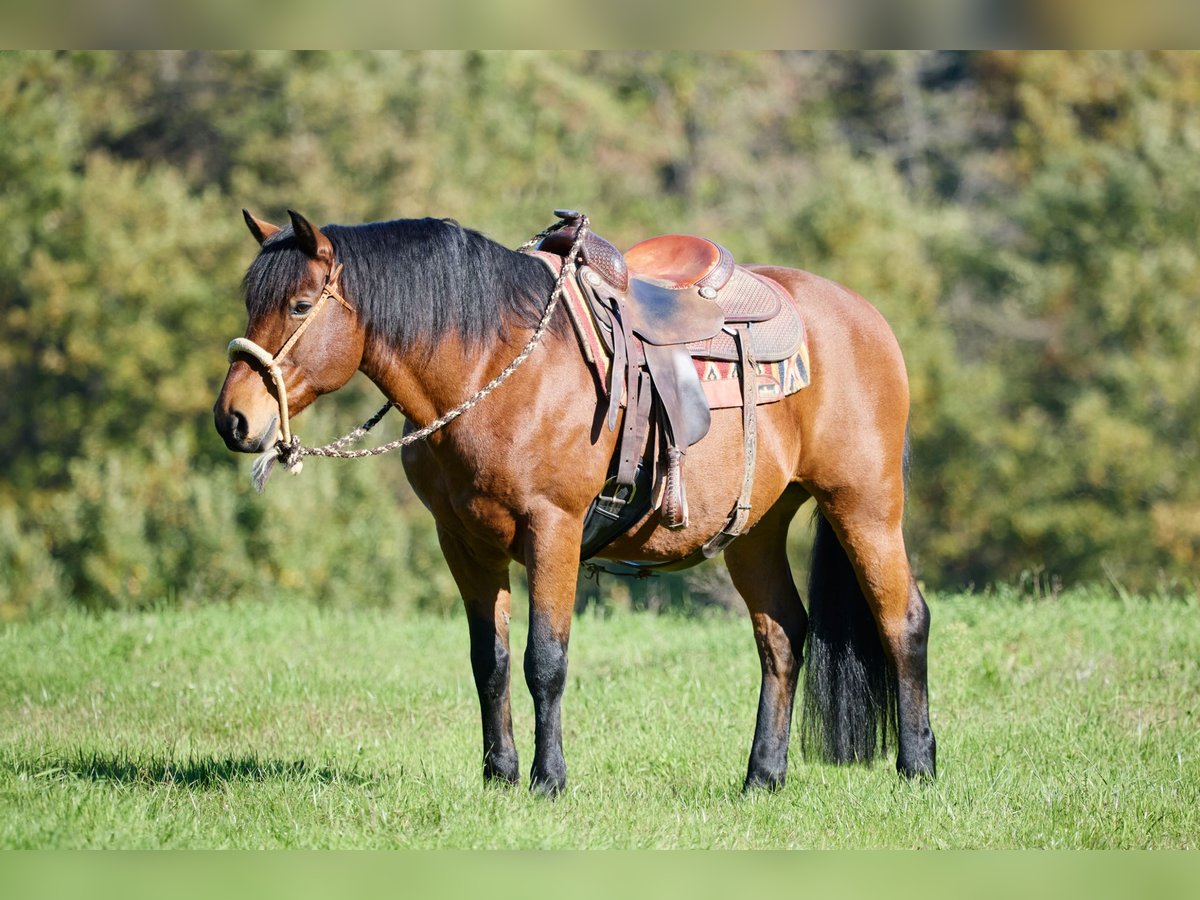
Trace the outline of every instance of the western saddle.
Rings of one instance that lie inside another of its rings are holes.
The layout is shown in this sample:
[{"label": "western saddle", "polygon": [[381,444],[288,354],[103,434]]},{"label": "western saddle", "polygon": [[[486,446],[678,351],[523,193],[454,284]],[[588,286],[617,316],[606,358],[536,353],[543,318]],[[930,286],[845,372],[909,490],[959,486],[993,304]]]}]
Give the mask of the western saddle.
[{"label": "western saddle", "polygon": [[[650,568],[682,568],[718,554],[743,531],[748,521],[756,455],[756,408],[759,397],[758,363],[777,363],[795,356],[805,342],[804,328],[791,296],[777,283],[737,265],[730,251],[708,239],[683,235],[667,235],[644,240],[623,253],[589,229],[581,242],[578,269],[566,282],[579,304],[568,304],[578,330],[581,304],[591,316],[608,358],[606,383],[608,428],[615,431],[621,406],[626,412],[608,479],[585,519],[581,559],[588,559],[642,518],[651,508],[656,480],[660,486],[657,506],[667,528],[685,528],[689,520],[682,466],[685,451],[706,436],[711,422],[710,403],[694,360],[736,363],[741,387],[744,445],[744,471],[740,494],[724,526],[693,556],[669,564],[619,564],[618,572],[646,574]],[[572,211],[555,211],[568,224],[541,240],[536,253],[552,266],[568,253],[584,217]]]}]

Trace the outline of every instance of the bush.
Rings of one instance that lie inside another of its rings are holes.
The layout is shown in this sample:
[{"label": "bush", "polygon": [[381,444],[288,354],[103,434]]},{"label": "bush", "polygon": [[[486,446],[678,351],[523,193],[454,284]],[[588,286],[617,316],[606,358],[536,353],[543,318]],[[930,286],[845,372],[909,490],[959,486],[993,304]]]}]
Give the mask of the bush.
[{"label": "bush", "polygon": [[0,523],[0,538],[5,542],[0,569],[17,588],[5,607],[7,616],[25,614],[53,597],[65,597],[90,609],[143,608],[148,606],[294,598],[326,605],[414,606],[445,611],[457,602],[457,594],[440,555],[431,517],[390,491],[380,489],[379,466],[398,466],[398,460],[350,463],[324,460],[311,462],[297,481],[278,473],[263,496],[252,492],[244,459],[206,468],[193,468],[194,457],[183,440],[157,448],[148,458],[135,451],[111,453],[71,463],[70,489],[56,496],[41,520],[21,529],[10,509]]},{"label": "bush", "polygon": [[0,594],[0,621],[7,621],[66,606],[69,602],[61,568],[48,549],[44,533],[23,523],[24,516],[14,506],[0,505],[0,585],[4,586]]}]

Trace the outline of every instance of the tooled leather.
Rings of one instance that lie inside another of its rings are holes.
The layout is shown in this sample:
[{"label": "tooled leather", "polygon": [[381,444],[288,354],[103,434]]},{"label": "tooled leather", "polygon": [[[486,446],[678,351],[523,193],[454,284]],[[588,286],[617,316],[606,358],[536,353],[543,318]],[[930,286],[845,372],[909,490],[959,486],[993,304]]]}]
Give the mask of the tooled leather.
[{"label": "tooled leather", "polygon": [[668,463],[664,481],[664,491],[661,506],[662,523],[669,528],[681,528],[686,526],[686,509],[683,491],[681,464],[683,453],[676,448],[670,448],[667,453]]},{"label": "tooled leather", "polygon": [[582,250],[584,260],[599,272],[602,277],[615,287],[622,291],[628,288],[628,272],[623,255],[610,243],[591,232],[584,237]]},{"label": "tooled leather", "polygon": [[[793,302],[782,286],[758,274],[739,268],[729,286],[718,295],[717,301],[726,312],[726,321],[756,321],[751,338],[753,355],[759,362],[770,363],[786,359],[797,352],[804,339],[803,323]],[[689,343],[686,348],[694,357],[736,362],[738,353],[734,338],[725,330],[711,339]],[[757,316],[776,304],[778,309],[776,314],[765,320],[757,321]]]},{"label": "tooled leather", "polygon": [[723,246],[713,242],[718,249],[719,255],[717,264],[705,275],[694,283],[696,287],[707,287],[717,291],[725,288],[734,272],[735,268],[735,261],[732,253]]},{"label": "tooled leather", "polygon": [[740,267],[724,289],[718,294],[717,301],[724,312],[726,321],[732,323],[765,321],[777,315],[783,303],[782,287]]},{"label": "tooled leather", "polygon": [[[603,278],[620,291],[625,291],[628,286],[628,271],[624,257],[617,248],[594,232],[589,230],[585,236],[580,249],[580,254],[583,261],[597,271]],[[542,240],[537,249],[564,255],[568,253],[576,235],[577,226],[567,226],[556,231]]]}]

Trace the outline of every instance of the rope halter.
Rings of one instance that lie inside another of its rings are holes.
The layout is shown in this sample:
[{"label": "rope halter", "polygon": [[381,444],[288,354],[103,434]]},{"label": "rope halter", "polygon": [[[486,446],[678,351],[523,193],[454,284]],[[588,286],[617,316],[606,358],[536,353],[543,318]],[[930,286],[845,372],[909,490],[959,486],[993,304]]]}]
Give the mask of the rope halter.
[{"label": "rope halter", "polygon": [[227,350],[228,362],[233,363],[239,355],[249,356],[262,365],[273,380],[280,413],[280,430],[284,444],[291,444],[292,438],[290,427],[289,405],[284,377],[279,364],[293,348],[307,328],[317,317],[326,299],[333,298],[353,314],[355,310],[340,293],[338,283],[343,267],[339,264],[332,269],[320,294],[314,305],[277,353],[273,355],[258,344],[245,337],[236,338],[229,343]]}]

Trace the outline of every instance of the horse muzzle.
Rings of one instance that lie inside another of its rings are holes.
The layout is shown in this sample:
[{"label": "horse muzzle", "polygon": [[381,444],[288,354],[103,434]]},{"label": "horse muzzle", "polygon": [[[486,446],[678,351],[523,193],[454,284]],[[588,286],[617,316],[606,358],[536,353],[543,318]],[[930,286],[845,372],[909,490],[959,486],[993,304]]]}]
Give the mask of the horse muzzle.
[{"label": "horse muzzle", "polygon": [[245,414],[237,408],[224,408],[218,403],[214,408],[214,423],[217,431],[230,451],[241,453],[260,453],[272,447],[280,438],[277,415],[271,415],[268,424],[257,434],[250,434],[251,427]]},{"label": "horse muzzle", "polygon": [[[227,349],[228,361],[232,363],[242,356],[248,356],[263,367],[272,380],[275,390],[275,397],[279,408],[278,431],[282,440],[286,443],[290,443],[291,439],[289,406],[285,380],[278,363],[282,354],[274,355],[247,338],[241,337],[232,340]],[[275,433],[269,428],[263,435],[264,440]],[[256,447],[249,452],[266,449],[266,447]],[[225,434],[218,421],[218,431]],[[228,446],[229,438],[225,438]]]}]

